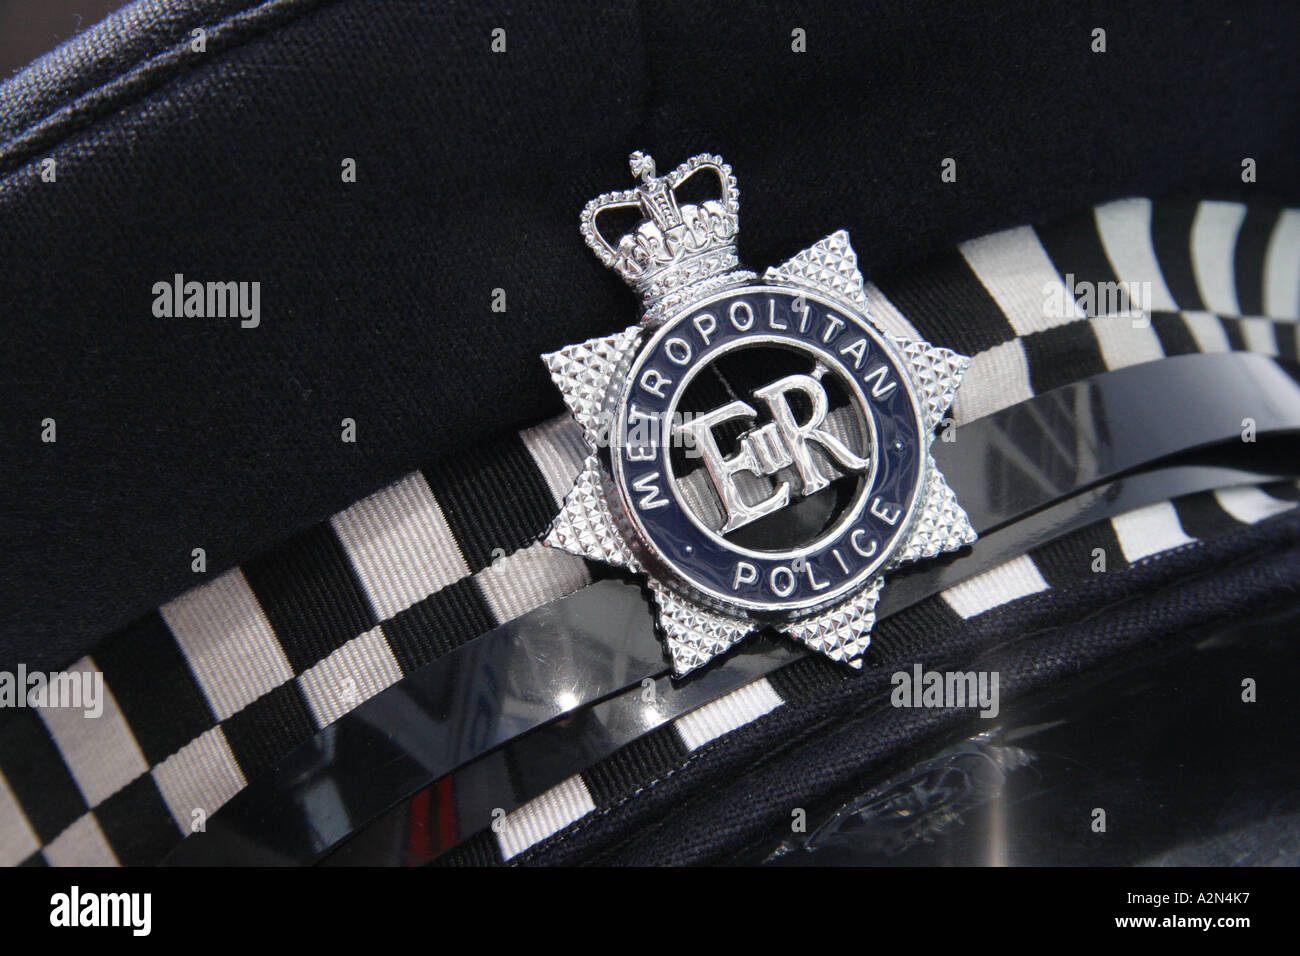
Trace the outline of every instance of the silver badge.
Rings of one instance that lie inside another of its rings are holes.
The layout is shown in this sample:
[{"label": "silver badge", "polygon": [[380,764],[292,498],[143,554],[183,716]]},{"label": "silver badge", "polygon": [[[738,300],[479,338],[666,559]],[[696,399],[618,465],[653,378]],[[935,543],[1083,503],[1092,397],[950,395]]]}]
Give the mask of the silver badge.
[{"label": "silver badge", "polygon": [[[589,246],[642,296],[642,320],[621,332],[562,349],[543,358],[582,432],[590,454],[544,541],[551,547],[646,574],[675,675],[684,675],[734,646],[754,630],[768,625],[836,661],[860,668],[887,570],[958,548],[976,540],[975,532],[930,454],[930,445],[970,360],[950,350],[893,336],[873,322],[847,232],[836,232],[761,277],[740,268],[736,248],[740,196],[732,169],[717,156],[698,155],[660,178],[650,157],[634,152],[629,165],[641,181],[634,189],[602,195],[584,208],[580,229]],[[614,238],[606,230],[616,216],[640,221],[632,231]]]}]

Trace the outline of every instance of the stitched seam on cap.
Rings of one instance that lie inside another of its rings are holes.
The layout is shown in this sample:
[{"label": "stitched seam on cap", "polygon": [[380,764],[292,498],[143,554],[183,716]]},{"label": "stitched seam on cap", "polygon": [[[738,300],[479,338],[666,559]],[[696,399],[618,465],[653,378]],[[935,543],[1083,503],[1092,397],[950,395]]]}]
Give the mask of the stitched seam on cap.
[{"label": "stitched seam on cap", "polygon": [[34,155],[57,146],[127,106],[142,100],[173,79],[212,63],[210,57],[239,47],[318,8],[332,0],[266,0],[206,28],[206,53],[192,54],[188,36],[164,50],[150,55],[95,87],[85,91],[28,126],[0,147],[0,175],[8,177]]}]

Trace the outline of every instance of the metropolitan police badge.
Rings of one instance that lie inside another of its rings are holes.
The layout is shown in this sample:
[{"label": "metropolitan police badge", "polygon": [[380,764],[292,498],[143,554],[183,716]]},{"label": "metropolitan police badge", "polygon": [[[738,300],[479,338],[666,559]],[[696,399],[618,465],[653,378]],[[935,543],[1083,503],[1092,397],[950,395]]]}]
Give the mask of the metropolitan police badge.
[{"label": "metropolitan police badge", "polygon": [[[683,676],[733,647],[752,631],[768,625],[837,661],[860,669],[887,570],[972,543],[976,533],[929,452],[937,428],[970,360],[944,348],[894,337],[873,323],[848,233],[839,230],[761,277],[740,268],[736,250],[740,194],[731,167],[714,155],[698,155],[659,178],[652,159],[638,152],[629,157],[636,188],[599,196],[582,211],[581,232],[590,247],[643,297],[640,324],[543,356],[552,377],[582,430],[590,455],[545,538],[547,546],[647,574],[674,673]],[[612,242],[599,225],[618,215],[640,214],[638,227]]]}]

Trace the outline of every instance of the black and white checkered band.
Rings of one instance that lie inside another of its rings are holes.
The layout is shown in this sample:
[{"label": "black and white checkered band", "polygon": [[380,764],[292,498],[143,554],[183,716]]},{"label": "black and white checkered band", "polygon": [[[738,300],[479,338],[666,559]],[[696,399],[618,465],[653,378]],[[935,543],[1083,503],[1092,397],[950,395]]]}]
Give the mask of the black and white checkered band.
[{"label": "black and white checkered band", "polygon": [[[152,864],[256,775],[339,716],[451,648],[591,582],[592,570],[582,561],[536,544],[582,465],[583,447],[575,426],[564,416],[418,470],[284,544],[213,578],[103,641],[96,651],[67,669],[102,672],[107,692],[103,715],[87,719],[80,710],[25,708],[0,710],[0,864]],[[1246,350],[1300,360],[1300,210],[1222,202],[1128,200],[1102,205],[1079,219],[1045,228],[1021,227],[964,243],[951,254],[866,286],[873,313],[885,328],[969,353],[974,358],[952,413],[960,425],[1081,377],[1184,353]],[[1240,488],[1149,506],[1085,530],[1129,565],[1157,559],[1225,529],[1256,524],[1295,507],[1294,487]],[[633,778],[613,764],[572,778],[511,812],[501,827],[465,844],[465,860],[508,861],[595,811]],[[935,615],[965,620],[1048,593],[1064,579],[1063,558],[1048,545],[965,582],[889,621],[890,630],[925,629]],[[666,772],[705,745],[793,701],[775,676],[758,681],[679,719],[636,745],[646,752],[627,765]],[[1141,289],[1149,322],[1106,312],[1074,293],[1106,283]]]}]

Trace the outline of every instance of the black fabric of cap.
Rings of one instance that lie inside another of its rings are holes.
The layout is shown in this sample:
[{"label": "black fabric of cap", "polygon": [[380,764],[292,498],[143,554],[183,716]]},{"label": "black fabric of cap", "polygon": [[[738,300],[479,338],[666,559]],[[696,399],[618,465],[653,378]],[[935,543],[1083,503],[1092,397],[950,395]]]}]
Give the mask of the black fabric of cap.
[{"label": "black fabric of cap", "polygon": [[[626,153],[645,148],[667,169],[698,151],[719,152],[736,168],[742,194],[741,256],[754,268],[780,261],[838,227],[849,228],[868,277],[905,267],[955,242],[1020,222],[1044,223],[1111,197],[1189,192],[1226,197],[1300,199],[1300,67],[1294,54],[1300,6],[1262,4],[1228,13],[1211,4],[1116,9],[1009,2],[982,9],[930,1],[838,6],[700,2],[519,4],[391,2],[148,3],[137,4],[0,88],[0,302],[6,335],[0,355],[0,668],[59,666],[91,648],[97,639],[203,580],[191,571],[192,549],[205,548],[209,574],[233,566],[426,462],[561,410],[537,354],[631,324],[636,300],[582,245],[576,214],[591,196],[630,185]],[[261,282],[261,325],[244,330],[237,319],[155,318],[153,286],[180,273],[188,280]],[[195,24],[209,31],[205,53],[189,47]],[[58,443],[41,442],[43,419],[56,419]],[[1241,182],[1242,159],[1255,159],[1258,182]],[[340,441],[343,418],[356,421],[356,443]],[[491,52],[493,29],[505,29],[506,53]],[[343,159],[356,159],[357,182],[343,183]],[[44,158],[56,160],[56,182],[40,179]],[[940,180],[945,158],[956,160],[956,182]],[[1095,27],[1106,30],[1106,53],[1093,53]],[[793,52],[794,30],[804,30],[808,52]],[[496,289],[505,290],[506,312],[492,311]]]}]

